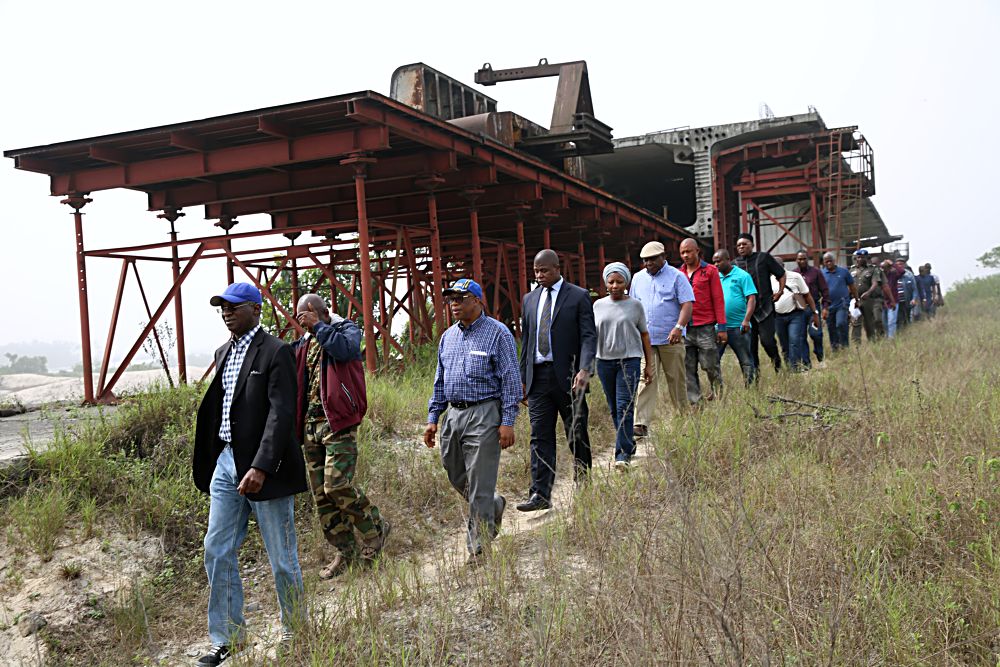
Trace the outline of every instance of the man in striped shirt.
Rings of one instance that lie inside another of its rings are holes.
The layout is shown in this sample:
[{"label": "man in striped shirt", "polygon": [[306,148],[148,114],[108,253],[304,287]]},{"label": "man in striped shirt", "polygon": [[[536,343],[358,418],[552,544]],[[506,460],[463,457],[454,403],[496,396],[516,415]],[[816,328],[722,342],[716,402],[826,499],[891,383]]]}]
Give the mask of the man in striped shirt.
[{"label": "man in striped shirt", "polygon": [[469,503],[467,542],[471,564],[477,563],[485,544],[492,540],[500,530],[506,499],[495,491],[501,450],[513,446],[515,439],[513,427],[522,393],[516,346],[510,331],[501,323],[483,313],[481,285],[470,279],[460,279],[443,292],[455,322],[441,337],[432,397],[429,402],[424,441],[427,447],[434,448],[440,417],[445,414],[440,434],[442,463],[453,486]]}]

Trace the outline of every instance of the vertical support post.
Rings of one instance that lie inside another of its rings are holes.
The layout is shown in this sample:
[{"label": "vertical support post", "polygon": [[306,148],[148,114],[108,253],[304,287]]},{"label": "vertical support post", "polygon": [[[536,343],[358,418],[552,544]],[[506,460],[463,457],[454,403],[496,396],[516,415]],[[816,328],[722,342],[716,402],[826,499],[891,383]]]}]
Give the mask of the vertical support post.
[{"label": "vertical support post", "polygon": [[[297,259],[296,254],[292,251],[290,265],[291,263],[291,306],[290,311],[294,313],[298,303],[300,289],[297,264]],[[289,239],[293,247],[296,239],[301,235],[301,232],[288,232],[283,235]],[[293,330],[293,335],[298,334]],[[275,298],[280,298],[277,294]]]},{"label": "vertical support post", "polygon": [[523,217],[519,216],[517,222],[517,242],[518,280],[519,296],[526,294],[528,290],[525,241]]},{"label": "vertical support post", "polygon": [[[186,353],[183,320],[182,291],[179,284],[174,299],[175,332],[177,348],[178,382],[182,385],[186,384]],[[175,207],[170,206],[165,208],[158,218],[165,219],[170,223],[171,257],[172,276],[175,286],[180,277],[179,254],[177,244],[177,234],[174,222],[185,214]]]},{"label": "vertical support post", "polygon": [[822,248],[828,247],[827,241],[820,228],[819,215],[817,208],[818,203],[815,190],[810,192],[810,211],[812,227],[812,241],[811,246],[814,264],[817,266],[821,265]]},{"label": "vertical support post", "polygon": [[[598,272],[602,273],[607,263],[606,258],[603,237],[598,246],[597,254],[598,252]],[[606,285],[602,275],[599,284],[597,291],[600,297],[606,296]]]},{"label": "vertical support post", "polygon": [[548,249],[551,248],[551,233],[550,226],[546,220],[543,229],[543,246]]},{"label": "vertical support post", "polygon": [[93,380],[92,356],[90,333],[89,306],[87,288],[85,253],[82,226],[82,208],[93,200],[87,197],[87,193],[75,193],[60,202],[72,207],[75,227],[77,269],[77,286],[80,318],[84,393],[84,402],[90,404],[95,403]]},{"label": "vertical support post", "polygon": [[375,162],[375,158],[359,155],[344,160],[340,163],[353,166],[355,171],[354,179],[358,220],[359,262],[361,285],[364,330],[366,367],[369,372],[375,372],[377,363],[377,355],[373,316],[372,275],[370,261],[370,237],[366,201],[366,176],[367,166]]},{"label": "vertical support post", "polygon": [[467,188],[462,191],[462,197],[468,202],[469,208],[473,272],[472,270],[473,279],[481,286],[483,286],[482,250],[479,232],[479,224],[478,211],[476,205],[478,198],[485,194],[485,190],[478,188]]},{"label": "vertical support post", "polygon": [[579,271],[578,282],[579,286],[587,290],[586,279],[586,260],[584,240],[582,231],[580,232],[578,238]]},{"label": "vertical support post", "polygon": [[[225,231],[226,238],[225,245],[225,249],[228,253],[232,253],[232,242],[228,237],[232,228],[239,222],[229,215],[223,215],[215,225]],[[232,261],[227,255],[226,260],[227,285],[235,283],[234,266]]]},{"label": "vertical support post", "polygon": [[434,318],[436,326],[435,338],[439,338],[446,328],[445,319],[446,315],[442,293],[444,286],[441,258],[441,247],[436,195],[431,191],[428,195],[428,209],[431,237],[431,256],[433,285],[432,290],[432,298],[434,306]]}]

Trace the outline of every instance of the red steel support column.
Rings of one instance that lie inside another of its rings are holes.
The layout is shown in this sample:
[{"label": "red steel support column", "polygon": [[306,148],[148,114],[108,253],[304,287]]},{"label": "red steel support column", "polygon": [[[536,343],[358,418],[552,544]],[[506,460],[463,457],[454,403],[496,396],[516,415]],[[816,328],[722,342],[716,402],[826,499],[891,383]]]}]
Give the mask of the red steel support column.
[{"label": "red steel support column", "polygon": [[607,264],[606,259],[604,242],[603,239],[599,242],[597,251],[598,255],[598,271],[602,274],[599,283],[597,291],[600,297],[606,296],[606,287],[603,275],[604,268]]},{"label": "red steel support column", "polygon": [[371,372],[376,371],[377,355],[373,317],[372,275],[370,261],[370,238],[367,212],[365,184],[367,165],[375,162],[374,158],[359,156],[342,161],[342,164],[352,164],[355,170],[355,183],[359,241],[359,259],[364,327],[366,367]]},{"label": "red steel support column", "polygon": [[580,287],[587,289],[586,282],[586,263],[585,248],[582,231],[580,232],[578,238],[579,271],[579,276],[578,283]]},{"label": "red steel support column", "polygon": [[[294,313],[298,303],[299,295],[299,284],[297,264],[297,259],[294,253],[291,259],[291,312]],[[290,232],[283,235],[290,240],[292,246],[294,246],[295,241],[301,234],[301,232]]]},{"label": "red steel support column", "polygon": [[549,249],[551,248],[551,238],[550,225],[546,222],[543,228],[543,244],[544,248]]},{"label": "red steel support column", "polygon": [[471,241],[472,249],[473,279],[483,288],[483,282],[482,252],[479,231],[479,217],[476,202],[485,192],[483,189],[475,188],[465,188],[462,193],[462,197],[469,203]]},{"label": "red steel support column", "polygon": [[[219,221],[214,224],[224,230],[228,238],[231,229],[239,222],[231,216],[222,216]],[[227,256],[226,260],[227,278],[227,284],[232,284],[235,282],[234,267],[232,262]],[[232,252],[232,246],[231,241],[227,238],[225,242],[225,249]]]},{"label": "red steel support column", "polygon": [[519,217],[517,223],[517,236],[518,286],[521,296],[527,293],[528,287],[526,261],[526,254],[524,230],[524,223],[523,219]]},{"label": "red steel support column", "polygon": [[434,318],[436,326],[436,337],[440,337],[446,327],[446,315],[442,293],[444,286],[441,258],[441,249],[436,195],[431,191],[428,196],[428,209],[431,237],[431,256],[433,284],[432,291],[432,298],[434,306]]},{"label": "red steel support column", "polygon": [[[182,293],[179,285],[174,298],[175,331],[177,348],[178,382],[182,385],[186,384],[186,353],[183,320]],[[175,285],[180,275],[179,257],[176,243],[177,239],[177,233],[175,227],[175,221],[185,214],[173,207],[168,207],[157,217],[165,219],[170,223],[171,255],[172,275]]]},{"label": "red steel support column", "polygon": [[78,193],[68,197],[60,202],[70,206],[73,210],[75,226],[76,242],[78,290],[81,335],[84,395],[84,402],[90,404],[95,403],[93,379],[90,332],[89,310],[82,224],[82,214],[81,209],[93,200],[85,196],[87,193]]},{"label": "red steel support column", "polygon": [[483,282],[482,269],[482,259],[479,229],[478,212],[475,207],[470,207],[470,222],[473,269],[473,279],[482,286]]}]

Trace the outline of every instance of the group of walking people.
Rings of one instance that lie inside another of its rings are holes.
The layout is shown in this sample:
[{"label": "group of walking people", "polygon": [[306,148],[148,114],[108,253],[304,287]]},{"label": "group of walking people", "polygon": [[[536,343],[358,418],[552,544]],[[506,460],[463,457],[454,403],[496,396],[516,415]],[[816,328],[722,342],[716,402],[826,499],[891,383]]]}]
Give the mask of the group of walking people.
[{"label": "group of walking people", "polygon": [[[783,363],[796,372],[810,368],[809,339],[819,364],[824,358],[822,322],[826,322],[833,351],[861,341],[862,328],[870,340],[891,336],[918,317],[930,318],[943,303],[938,279],[925,264],[915,277],[903,259],[871,266],[867,250],[857,250],[851,270],[836,265],[836,258],[827,252],[822,268],[811,266],[807,252],[797,253],[797,270],[787,270],[773,255],[755,250],[752,235],[740,234],[734,259],[722,248],[707,263],[693,238],[680,242],[681,267],[670,266],[664,244],[652,240],[640,250],[641,269],[634,273],[624,262],[611,262],[601,272],[607,295],[599,299],[562,277],[559,255],[549,248],[539,251],[532,262],[536,288],[521,297],[520,350],[508,326],[485,314],[482,285],[465,277],[442,290],[454,323],[441,335],[423,439],[428,448],[437,447],[450,483],[468,504],[466,540],[471,566],[480,563],[487,545],[500,531],[508,500],[496,490],[501,451],[515,444],[514,424],[522,404],[527,406],[530,422],[531,483],[516,510],[530,512],[552,508],[556,470],[556,426],[560,418],[573,459],[574,483],[585,484],[592,467],[587,392],[594,373],[601,382],[615,429],[614,467],[627,471],[636,452],[636,439],[649,435],[662,385],[679,415],[722,393],[721,359],[728,348],[736,355],[747,387],[759,378],[761,346],[777,372]],[[198,665],[219,665],[246,645],[242,584],[236,557],[254,514],[272,567],[284,631],[279,651],[291,643],[296,618],[303,618],[303,588],[294,521],[294,495],[311,488],[321,529],[334,554],[318,573],[323,578],[335,578],[351,567],[369,564],[383,551],[392,525],[353,480],[357,461],[357,429],[368,409],[359,327],[334,313],[317,294],[305,294],[296,303],[295,320],[305,334],[290,346],[261,328],[261,292],[250,283],[234,283],[212,299],[231,335],[215,354],[216,372],[198,411],[193,468],[195,485],[211,497],[204,556],[209,585],[208,623],[211,648]],[[699,371],[705,371],[709,386],[702,388]]]}]

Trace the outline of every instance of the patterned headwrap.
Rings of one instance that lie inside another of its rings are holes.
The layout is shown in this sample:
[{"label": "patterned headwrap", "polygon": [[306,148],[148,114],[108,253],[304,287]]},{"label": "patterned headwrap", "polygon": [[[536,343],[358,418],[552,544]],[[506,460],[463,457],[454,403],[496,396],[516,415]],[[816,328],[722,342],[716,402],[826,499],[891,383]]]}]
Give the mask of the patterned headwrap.
[{"label": "patterned headwrap", "polygon": [[618,262],[613,262],[604,267],[602,275],[605,282],[607,282],[608,276],[612,273],[618,273],[624,278],[627,286],[630,284],[632,275],[630,270],[624,263]]}]

